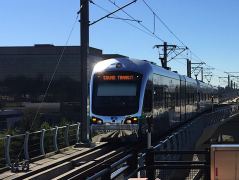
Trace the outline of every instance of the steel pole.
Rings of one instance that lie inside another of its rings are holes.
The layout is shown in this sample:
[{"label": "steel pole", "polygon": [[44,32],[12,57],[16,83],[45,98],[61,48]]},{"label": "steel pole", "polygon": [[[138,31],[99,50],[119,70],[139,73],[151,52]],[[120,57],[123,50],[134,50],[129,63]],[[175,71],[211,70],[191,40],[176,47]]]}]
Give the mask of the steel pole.
[{"label": "steel pole", "polygon": [[81,52],[80,71],[80,80],[81,86],[80,95],[81,99],[80,104],[81,102],[81,111],[80,115],[81,127],[80,135],[81,137],[80,139],[82,143],[88,143],[89,141],[89,123],[87,117],[87,103],[88,91],[87,72],[87,60],[89,52],[89,0],[81,0],[80,2],[81,6],[80,15],[80,27],[81,47]]}]

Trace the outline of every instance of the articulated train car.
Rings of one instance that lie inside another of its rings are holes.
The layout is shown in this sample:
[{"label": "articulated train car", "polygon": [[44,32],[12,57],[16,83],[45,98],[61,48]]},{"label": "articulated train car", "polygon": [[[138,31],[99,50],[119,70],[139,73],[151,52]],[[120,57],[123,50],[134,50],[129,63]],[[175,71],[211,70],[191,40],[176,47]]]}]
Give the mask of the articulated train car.
[{"label": "articulated train car", "polygon": [[[128,125],[129,129],[135,126],[137,130],[136,134],[144,134],[147,128],[146,116],[152,116],[152,131],[157,134],[161,134],[193,117],[198,113],[204,111],[210,107],[212,102],[211,98],[216,95],[217,92],[215,88],[207,84],[165,69],[156,65],[154,63],[142,60],[136,60],[125,58],[119,58],[117,59],[110,59],[102,61],[96,64],[93,70],[90,85],[90,107],[91,127],[97,127],[104,126],[105,130],[107,127],[119,127],[121,132],[123,125]],[[122,132],[117,134],[117,136],[127,134]],[[106,131],[111,132],[110,136],[113,136],[111,131]]]}]

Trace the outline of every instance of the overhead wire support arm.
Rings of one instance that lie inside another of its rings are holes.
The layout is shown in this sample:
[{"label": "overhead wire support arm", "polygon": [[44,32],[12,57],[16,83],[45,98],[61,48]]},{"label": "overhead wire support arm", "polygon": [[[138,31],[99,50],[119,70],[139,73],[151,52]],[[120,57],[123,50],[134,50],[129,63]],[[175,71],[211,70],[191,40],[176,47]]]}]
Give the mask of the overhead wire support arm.
[{"label": "overhead wire support arm", "polygon": [[109,18],[116,19],[130,21],[135,21],[133,22],[141,23],[143,21],[131,19],[124,18],[116,17],[108,16],[110,17],[106,17]]},{"label": "overhead wire support arm", "polygon": [[[138,1],[136,0],[133,1],[127,4],[112,12],[106,15],[101,18],[100,18],[97,20],[89,24],[90,26],[104,19],[109,17],[111,15],[119,11],[132,4]],[[92,3],[95,3],[91,1],[89,1]]]},{"label": "overhead wire support arm", "polygon": [[169,62],[174,59],[188,49],[187,47],[184,48],[182,48],[180,52],[176,53],[175,51],[175,56],[174,56],[167,61]]},{"label": "overhead wire support arm", "polygon": [[214,75],[211,74],[205,74],[204,76],[205,78],[208,82],[209,85],[212,79],[212,76]]},{"label": "overhead wire support arm", "polygon": [[201,65],[206,64],[205,62],[201,62],[199,63],[190,63],[193,64],[197,64]]},{"label": "overhead wire support arm", "polygon": [[[141,22],[137,22],[136,20],[136,22],[142,26],[142,28],[140,28],[133,24],[123,20],[123,22],[124,22],[134,28],[152,37],[154,37],[162,41],[163,41],[161,38],[156,35],[151,33],[152,32],[148,32],[147,28],[144,27]],[[94,5],[106,12],[109,13],[111,12],[101,6],[95,3],[94,4]],[[120,18],[118,15],[117,17],[114,13],[114,17]],[[116,7],[118,5],[115,5],[115,2],[113,3]],[[131,18],[133,19],[135,20],[135,18]]]},{"label": "overhead wire support arm", "polygon": [[[161,45],[156,45],[152,48],[157,48],[159,51],[159,58],[161,61],[162,67],[168,69],[170,68],[168,67],[167,66],[167,62],[172,61],[170,60],[174,59],[185,51],[188,50],[188,47],[182,47],[175,45],[168,45],[167,42],[165,42]],[[160,48],[162,48],[163,54],[160,53]],[[171,56],[171,57],[168,61],[168,57]],[[171,55],[173,53],[176,55]]]},{"label": "overhead wire support arm", "polygon": [[195,70],[193,71],[192,72],[192,73],[199,68],[201,68],[201,66],[207,64],[205,62],[202,62],[198,63],[191,63],[192,66],[194,64],[198,66],[194,67],[191,67]]},{"label": "overhead wire support arm", "polygon": [[239,76],[232,75],[229,77],[239,78]]}]

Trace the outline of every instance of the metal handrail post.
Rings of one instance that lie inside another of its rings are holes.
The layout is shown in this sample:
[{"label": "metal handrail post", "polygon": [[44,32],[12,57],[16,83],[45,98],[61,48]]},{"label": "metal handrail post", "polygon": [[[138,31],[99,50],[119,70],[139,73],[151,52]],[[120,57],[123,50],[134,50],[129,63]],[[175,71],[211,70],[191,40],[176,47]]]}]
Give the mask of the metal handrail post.
[{"label": "metal handrail post", "polygon": [[77,130],[76,137],[77,143],[75,144],[80,143],[80,123],[78,121],[77,126]]},{"label": "metal handrail post", "polygon": [[55,126],[53,139],[53,143],[54,149],[56,152],[59,151],[57,143],[58,130],[58,126]]},{"label": "metal handrail post", "polygon": [[24,143],[24,155],[26,160],[27,160],[31,159],[29,157],[29,148],[28,150],[29,146],[28,147],[29,143],[29,134],[28,130],[25,134]]},{"label": "metal handrail post", "polygon": [[10,149],[11,135],[6,135],[6,136],[4,140],[4,148],[5,156],[6,164],[10,166],[11,164],[10,153]]},{"label": "metal handrail post", "polygon": [[68,123],[65,127],[64,136],[65,145],[68,147],[69,145],[69,125]]},{"label": "metal handrail post", "polygon": [[41,130],[40,144],[40,150],[42,155],[45,155],[44,144],[44,139],[46,130],[44,129]]},{"label": "metal handrail post", "polygon": [[[139,156],[138,159],[138,168],[142,168],[144,165],[144,157],[142,153],[139,153],[138,156]],[[138,178],[143,177],[145,177],[145,174],[143,170],[140,170],[138,174]]]},{"label": "metal handrail post", "polygon": [[150,180],[154,180],[155,178],[155,170],[154,166],[155,158],[155,153],[153,148],[148,148],[150,149],[147,149],[145,161],[146,167],[146,177]]}]

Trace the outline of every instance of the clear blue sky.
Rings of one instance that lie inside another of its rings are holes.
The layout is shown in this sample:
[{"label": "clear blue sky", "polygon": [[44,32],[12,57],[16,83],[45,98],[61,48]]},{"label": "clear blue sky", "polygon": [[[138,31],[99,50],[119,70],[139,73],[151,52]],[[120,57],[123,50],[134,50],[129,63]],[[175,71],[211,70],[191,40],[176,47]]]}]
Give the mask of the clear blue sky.
[{"label": "clear blue sky", "polygon": [[[237,60],[239,49],[239,0],[202,0],[198,1],[186,0],[175,1],[169,0],[145,0],[172,30],[193,52],[210,65],[216,68],[214,75],[225,76],[222,71],[239,71],[239,61]],[[74,22],[76,17],[76,13],[79,9],[80,0],[0,0],[0,46],[21,46],[25,45],[30,46],[39,43],[48,43],[56,45],[64,45]],[[126,55],[133,58],[146,59],[157,62],[158,54],[157,50],[152,48],[156,44],[162,44],[161,41],[142,32],[132,27],[124,21],[112,19],[106,19],[90,27],[90,46],[97,48],[102,49],[104,53],[116,53]],[[154,26],[153,15],[145,5],[142,0],[139,0],[135,3],[124,10],[136,19],[142,21],[142,24],[152,31]],[[168,42],[173,44],[182,45],[175,37],[170,34],[160,22],[156,20],[155,32],[157,36]],[[173,70],[178,70],[181,74],[186,74],[186,65],[184,59],[179,59],[169,63]],[[106,14],[103,10],[91,4],[90,7],[90,18],[91,22],[101,17]],[[79,24],[77,24],[72,34],[69,45],[80,45],[80,35]],[[112,11],[116,9],[108,0],[94,0],[95,3],[108,10]],[[116,2],[120,6],[130,2],[130,0],[111,0]],[[120,12],[115,15],[124,18],[129,18],[124,13]],[[219,84],[217,76],[214,76],[213,84]],[[136,26],[140,27],[136,22],[128,22]],[[194,57],[195,60],[199,60]]]}]

